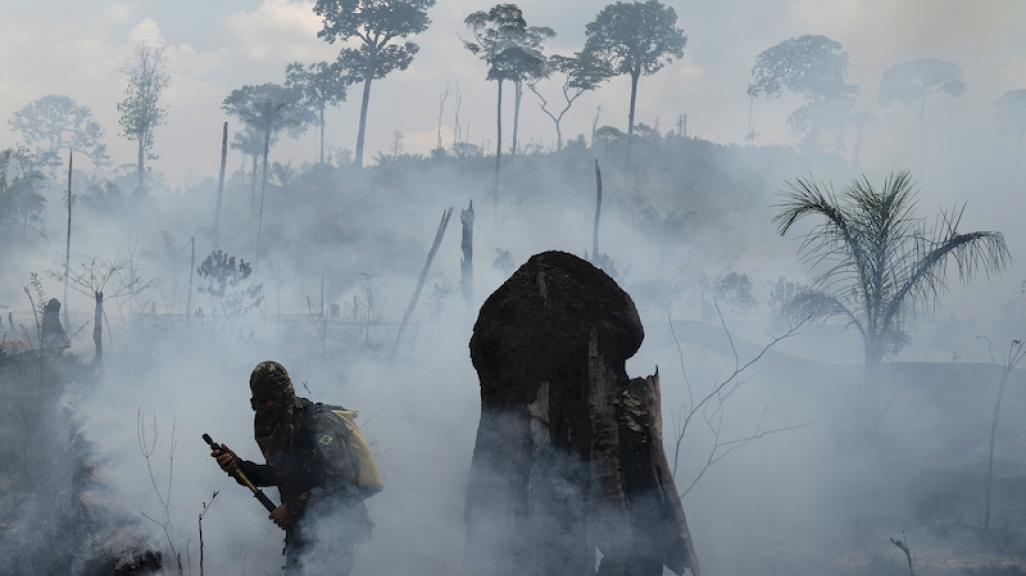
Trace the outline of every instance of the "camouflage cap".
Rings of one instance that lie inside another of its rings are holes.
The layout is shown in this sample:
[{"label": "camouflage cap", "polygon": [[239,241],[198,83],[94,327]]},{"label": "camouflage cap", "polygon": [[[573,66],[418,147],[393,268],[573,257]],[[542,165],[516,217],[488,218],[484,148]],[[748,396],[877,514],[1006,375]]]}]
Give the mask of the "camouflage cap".
[{"label": "camouflage cap", "polygon": [[294,389],[290,378],[286,370],[280,363],[273,361],[265,361],[258,364],[251,373],[250,384],[253,399],[260,400],[276,398],[285,395],[294,395]]}]

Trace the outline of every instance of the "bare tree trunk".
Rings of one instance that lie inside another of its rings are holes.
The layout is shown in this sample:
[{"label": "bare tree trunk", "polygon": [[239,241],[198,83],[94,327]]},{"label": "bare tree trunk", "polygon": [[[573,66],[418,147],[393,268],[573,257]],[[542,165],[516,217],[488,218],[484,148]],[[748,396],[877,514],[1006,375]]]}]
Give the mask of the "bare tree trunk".
[{"label": "bare tree trunk", "polygon": [[497,111],[497,133],[496,156],[495,169],[493,210],[496,221],[498,217],[498,207],[499,185],[501,158],[502,124],[501,120],[502,100],[502,79],[497,80],[498,88]]},{"label": "bare tree trunk", "polygon": [[193,290],[193,277],[195,269],[195,237],[191,237],[191,255],[190,264],[189,287],[187,299],[186,316],[187,322],[191,316],[191,301]]},{"label": "bare tree trunk", "polygon": [[879,403],[880,366],[882,361],[882,354],[876,351],[871,345],[867,345],[864,373],[864,378],[857,391],[856,410],[856,432],[858,441],[870,443],[875,436],[881,419]]},{"label": "bare tree trunk", "polygon": [[631,90],[628,133],[628,137],[626,155],[626,166],[629,171],[631,167],[634,124],[635,118],[636,101],[637,85],[640,74],[640,70],[631,72]]},{"label": "bare tree trunk", "polygon": [[139,141],[137,161],[138,183],[138,192],[141,193],[144,187],[144,160],[145,156],[144,151],[145,140],[143,135],[139,133]]},{"label": "bare tree trunk", "polygon": [[511,152],[511,158],[516,158],[518,151],[518,136],[519,112],[523,90],[522,92],[522,82],[514,82],[515,94],[513,129],[512,135]]},{"label": "bare tree trunk", "polygon": [[95,355],[93,361],[93,367],[102,367],[103,363],[102,325],[104,316],[103,311],[103,293],[99,291],[94,292],[95,301],[93,337],[95,348]]},{"label": "bare tree trunk", "polygon": [[324,114],[326,106],[322,105],[319,110],[320,130],[320,146],[319,163],[322,164],[324,163],[324,145],[325,123]]},{"label": "bare tree trunk", "polygon": [[224,184],[226,169],[226,161],[228,146],[228,122],[226,121],[223,126],[221,160],[217,200],[215,214],[215,219],[213,233],[213,246],[215,250],[218,248],[219,236],[219,225],[222,209],[222,204]]},{"label": "bare tree trunk", "polygon": [[599,262],[599,227],[602,202],[602,178],[598,160],[596,158],[595,163],[595,172],[597,196],[596,203],[596,209],[594,222],[593,243],[593,248],[592,263]]},{"label": "bare tree trunk", "polygon": [[367,113],[373,75],[372,71],[366,71],[359,124],[358,135],[355,156],[355,163],[357,167],[362,167],[363,156],[365,137],[365,132]]},{"label": "bare tree trunk", "polygon": [[462,294],[467,306],[468,310],[472,310],[474,305],[473,290],[473,235],[474,215],[473,204],[471,199],[468,209],[461,211],[462,234],[461,251],[462,249],[461,270],[461,284]]},{"label": "bare tree trunk", "polygon": [[996,400],[992,422],[990,438],[987,480],[985,490],[984,521],[983,530],[989,532],[992,490],[993,484],[993,466],[996,432],[999,420],[1001,403],[1006,384],[1011,371],[1022,358],[1024,353],[1024,342],[1015,339],[1011,344],[1002,375]]},{"label": "bare tree trunk", "polygon": [[261,190],[261,196],[258,217],[258,228],[256,242],[256,255],[254,265],[254,271],[258,268],[260,260],[260,244],[262,229],[262,217],[264,209],[264,204],[266,188],[268,165],[270,130],[267,130],[265,134]]},{"label": "bare tree trunk", "polygon": [[413,295],[399,327],[393,347],[390,355],[389,362],[393,361],[397,353],[402,336],[415,308],[427,276],[430,266],[442,240],[453,210],[451,206],[443,214],[432,246],[430,250],[424,267],[422,271]]},{"label": "bare tree trunk", "polygon": [[68,330],[72,330],[69,319],[68,290],[70,259],[70,243],[72,224],[72,208],[73,204],[72,189],[72,180],[73,150],[69,148],[68,192],[67,200],[68,214],[67,236],[66,247],[66,256],[64,272],[64,291],[63,298],[64,308],[63,321]]},{"label": "bare tree trunk", "polygon": [[256,200],[257,166],[259,154],[254,154],[252,157],[252,173],[251,196],[251,216],[255,214],[256,210]]}]

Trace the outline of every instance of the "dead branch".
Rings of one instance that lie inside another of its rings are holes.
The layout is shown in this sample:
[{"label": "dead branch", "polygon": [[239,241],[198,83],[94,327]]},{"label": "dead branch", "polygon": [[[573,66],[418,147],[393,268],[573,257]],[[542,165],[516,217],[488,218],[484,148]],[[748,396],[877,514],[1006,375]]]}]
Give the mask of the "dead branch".
[{"label": "dead branch", "polygon": [[732,452],[755,440],[777,433],[809,427],[812,423],[789,424],[777,428],[763,429],[762,424],[769,407],[765,408],[753,431],[744,436],[727,440],[721,440],[722,426],[726,400],[736,391],[751,380],[758,373],[749,375],[751,369],[777,343],[795,334],[802,324],[793,325],[784,335],[775,337],[750,360],[742,364],[731,335],[717,303],[716,309],[734,355],[735,367],[731,374],[713,387],[711,391],[696,402],[694,398],[692,386],[686,372],[681,346],[670,319],[670,330],[676,344],[689,401],[682,404],[676,414],[670,413],[676,435],[672,475],[676,481],[681,449],[689,427],[696,416],[700,415],[713,437],[713,443],[700,470],[690,484],[678,495],[682,498],[694,487],[711,467]]},{"label": "dead branch", "polygon": [[907,543],[907,539],[903,531],[903,540],[896,540],[892,538],[888,540],[903,551],[906,556],[909,570],[910,576],[914,576],[910,549]]},{"label": "dead branch", "polygon": [[425,265],[422,271],[415,290],[398,330],[395,341],[390,354],[389,361],[393,361],[396,355],[404,332],[415,308],[424,284],[433,259],[439,247],[447,227],[450,218],[454,207],[450,207],[444,211],[432,246],[427,257]]}]

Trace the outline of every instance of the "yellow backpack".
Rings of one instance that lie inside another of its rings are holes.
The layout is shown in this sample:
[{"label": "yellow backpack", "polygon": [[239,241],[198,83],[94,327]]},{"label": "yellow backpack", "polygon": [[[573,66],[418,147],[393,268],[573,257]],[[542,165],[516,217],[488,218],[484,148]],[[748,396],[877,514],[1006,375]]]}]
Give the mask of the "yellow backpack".
[{"label": "yellow backpack", "polygon": [[365,498],[380,492],[384,487],[384,483],[376,467],[371,449],[355,420],[360,412],[348,410],[338,407],[329,407],[331,411],[343,421],[346,431],[345,442],[356,471],[356,482],[363,492]]}]

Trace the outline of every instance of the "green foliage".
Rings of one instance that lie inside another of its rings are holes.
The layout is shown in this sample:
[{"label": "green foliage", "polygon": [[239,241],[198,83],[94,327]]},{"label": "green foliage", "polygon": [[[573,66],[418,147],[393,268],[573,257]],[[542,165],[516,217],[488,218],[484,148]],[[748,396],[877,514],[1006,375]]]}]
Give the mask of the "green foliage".
[{"label": "green foliage", "polygon": [[[235,132],[231,141],[230,146],[233,150],[238,150],[247,156],[258,156],[263,153],[264,138],[264,134],[260,131],[251,125],[245,125],[244,130]],[[270,143],[271,146],[277,143],[278,136],[273,134]]]},{"label": "green foliage", "polygon": [[297,61],[286,66],[286,78],[285,87],[299,90],[303,96],[303,103],[312,109],[321,112],[328,106],[335,106],[346,100],[346,89],[348,85],[346,75],[337,62],[330,65],[326,62],[319,62],[304,66]]},{"label": "green foliage", "polygon": [[510,276],[516,268],[511,252],[507,250],[496,248],[496,256],[492,264],[492,269],[503,273],[504,276]]},{"label": "green foliage", "polygon": [[293,62],[286,67],[286,77],[285,88],[299,90],[303,96],[302,104],[317,114],[321,135],[319,161],[324,162],[324,134],[325,124],[324,113],[327,106],[337,106],[346,99],[346,89],[354,80],[353,76],[347,74],[339,62],[330,65],[326,62],[319,62],[311,64],[305,67],[300,62]]},{"label": "green foliage", "polygon": [[226,113],[236,117],[245,125],[261,135],[264,146],[268,146],[271,139],[280,131],[287,130],[293,136],[300,136],[313,119],[312,113],[303,105],[304,94],[302,90],[271,83],[255,86],[247,85],[233,91],[223,100],[222,107]]},{"label": "green foliage", "polygon": [[14,112],[8,122],[13,130],[21,133],[26,145],[35,147],[40,164],[52,167],[61,166],[60,150],[69,147],[87,156],[96,166],[104,166],[109,162],[105,145],[101,143],[103,132],[100,126],[93,118],[90,109],[86,106],[77,106],[70,96],[51,94],[42,97]]},{"label": "green foliage", "polygon": [[799,294],[808,290],[810,286],[797,282],[791,281],[780,275],[771,287],[767,303],[775,323],[779,329],[781,322],[787,320],[780,314],[785,306]]},{"label": "green foliage", "polygon": [[42,193],[46,183],[45,176],[38,169],[33,155],[25,148],[0,150],[0,240],[9,243],[20,236],[22,240],[26,239],[29,228],[35,230],[34,225],[41,222],[46,203],[45,197]]},{"label": "green foliage", "polygon": [[28,298],[33,315],[34,327],[34,331],[30,332],[23,324],[21,327],[25,339],[30,342],[35,342],[37,348],[42,348],[42,330],[43,320],[46,303],[48,299],[43,288],[42,281],[38,273],[32,271],[28,285],[23,286],[23,290]]},{"label": "green foliage", "polygon": [[371,80],[383,78],[393,70],[406,70],[420,47],[410,41],[399,45],[397,41],[425,31],[430,23],[425,11],[434,5],[435,0],[318,0],[313,11],[325,21],[317,36],[331,43],[338,41],[345,42],[354,38],[360,42],[359,47],[344,47],[340,52],[337,63],[341,70],[349,71],[348,82],[361,79],[365,82],[355,161],[358,166],[362,165],[366,115],[368,106]]},{"label": "green foliage", "polygon": [[[527,83],[529,88],[541,101],[540,106],[543,112],[554,121],[557,134],[557,150],[562,149],[563,142],[561,128],[561,121],[572,105],[584,92],[594,90],[611,76],[612,72],[605,63],[590,52],[578,52],[572,57],[554,55],[548,58],[541,76],[528,79]],[[537,84],[543,78],[548,78],[557,74],[562,78],[561,91],[565,106],[559,112],[548,110],[549,102],[539,90]]]},{"label": "green foliage", "polygon": [[800,139],[802,148],[808,152],[820,150],[826,145],[835,152],[843,152],[845,137],[849,126],[853,121],[851,110],[860,88],[846,83],[849,61],[847,52],[843,52],[841,44],[825,36],[806,35],[787,40],[760,53],[752,70],[754,81],[748,88],[748,94],[754,98],[760,95],[779,96],[786,89],[806,99],[806,104],[791,114],[788,121],[794,135]]},{"label": "green foliage", "polygon": [[961,97],[966,85],[961,80],[962,71],[955,62],[937,60],[933,58],[923,58],[907,62],[896,64],[887,69],[884,73],[880,88],[879,99],[884,106],[896,101],[908,108],[912,108],[921,115],[929,95],[935,93],[947,94],[953,97]]},{"label": "green foliage", "polygon": [[169,85],[170,77],[165,71],[168,62],[166,57],[167,43],[162,43],[152,47],[141,42],[136,48],[131,61],[121,70],[121,74],[128,83],[125,89],[125,99],[116,106],[120,115],[119,122],[122,136],[129,140],[138,142],[140,155],[145,154],[147,159],[154,160],[158,157],[152,153],[154,129],[165,124],[167,109],[159,105],[164,89]]},{"label": "green foliage", "polygon": [[960,78],[963,73],[956,63],[929,58],[923,58],[894,65],[884,72],[879,94],[879,100],[885,106],[895,101],[900,102],[904,107],[913,109],[920,116],[920,133],[921,147],[925,146],[925,113],[927,100],[930,95],[936,93],[945,94],[960,98],[966,87]]},{"label": "green foliage", "polygon": [[499,4],[486,11],[474,12],[465,18],[464,22],[473,34],[475,41],[464,41],[464,47],[487,63],[489,67],[486,80],[522,82],[526,80],[544,77],[546,61],[541,52],[544,40],[555,35],[554,31],[546,27],[528,27],[520,8],[513,4]]},{"label": "green foliage", "polygon": [[213,316],[220,316],[224,318],[238,318],[260,305],[263,301],[262,284],[255,284],[247,281],[252,273],[252,266],[240,258],[237,262],[236,256],[231,256],[220,250],[216,250],[207,256],[196,271],[207,286],[198,286],[198,292],[209,295],[213,302],[211,312]]},{"label": "green foliage", "polygon": [[[593,56],[616,74],[629,74],[631,78],[631,90],[628,123],[628,136],[632,137],[634,133],[637,86],[640,76],[654,74],[676,58],[682,58],[687,39],[682,29],[676,27],[677,14],[672,7],[665,6],[656,0],[644,2],[625,3],[620,1],[607,6],[601,10],[594,21],[586,25],[586,39],[584,51]],[[627,144],[627,164],[630,165],[632,141],[629,137]]]},{"label": "green foliage", "polygon": [[797,221],[810,216],[819,217],[822,221],[806,235],[801,248],[805,262],[820,273],[812,288],[795,295],[784,307],[783,312],[794,321],[839,318],[858,330],[864,342],[868,386],[860,396],[860,421],[874,430],[879,417],[875,374],[883,358],[900,350],[908,341],[905,330],[916,312],[934,310],[946,288],[946,263],[955,259],[960,278],[964,284],[978,272],[989,274],[1002,271],[1012,260],[1001,232],[959,232],[962,213],[942,214],[938,226],[930,228],[914,213],[916,193],[908,171],[900,171],[886,179],[881,190],[876,190],[865,178],[854,180],[837,198],[830,187],[818,184],[810,178],[789,182],[780,211],[774,219],[780,234],[785,235]]},{"label": "green foliage", "polygon": [[822,35],[806,35],[787,40],[760,53],[752,70],[754,81],[748,88],[748,94],[752,96],[763,94],[770,96],[779,96],[785,88],[811,101],[850,97],[858,93],[858,87],[846,83],[849,60],[848,53],[843,51],[840,43]]},{"label": "green foliage", "polygon": [[726,304],[729,310],[736,314],[742,314],[751,310],[757,306],[757,302],[753,294],[753,285],[750,278],[747,274],[742,274],[732,271],[714,280],[712,289],[718,300]]},{"label": "green foliage", "polygon": [[584,51],[603,61],[617,74],[629,74],[635,79],[641,75],[653,75],[676,58],[682,58],[687,39],[682,29],[676,27],[677,15],[672,7],[665,6],[656,0],[645,2],[617,2],[602,9],[594,21],[586,25],[586,41]]}]

